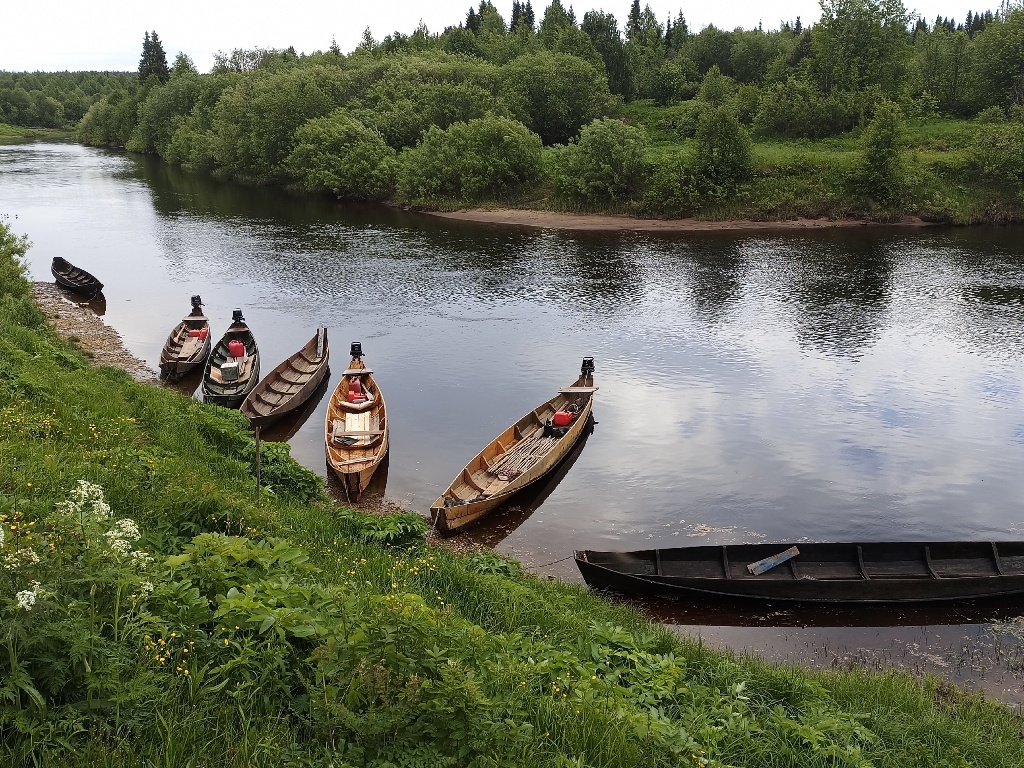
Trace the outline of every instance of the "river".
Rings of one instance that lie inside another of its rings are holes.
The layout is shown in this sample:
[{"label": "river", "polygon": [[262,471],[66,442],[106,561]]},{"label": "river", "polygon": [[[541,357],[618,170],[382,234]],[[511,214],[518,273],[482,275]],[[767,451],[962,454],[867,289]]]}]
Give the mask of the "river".
[{"label": "river", "polygon": [[[791,233],[708,232],[667,235],[567,232],[459,222],[388,208],[348,206],[187,175],[157,160],[64,143],[33,142],[0,145],[0,211],[16,233],[29,235],[31,278],[48,281],[51,257],[61,255],[105,281],[104,321],[120,332],[130,350],[156,368],[162,342],[198,292],[217,336],[240,307],[259,342],[265,371],[297,350],[322,323],[330,328],[335,384],[347,361],[348,342],[359,340],[388,402],[391,437],[385,501],[424,513],[470,457],[512,422],[574,380],[585,354],[596,360],[595,430],[558,480],[466,536],[518,558],[539,573],[577,582],[573,549],[622,549],[763,541],[1024,538],[1024,231],[1006,228],[854,228]],[[1020,603],[953,612],[818,612],[662,604],[646,606],[653,615],[707,641],[784,660],[829,666],[897,666],[936,673],[1012,702],[1023,703],[1020,643],[997,622],[1024,613]],[[324,398],[289,438],[295,458],[324,475]]]}]

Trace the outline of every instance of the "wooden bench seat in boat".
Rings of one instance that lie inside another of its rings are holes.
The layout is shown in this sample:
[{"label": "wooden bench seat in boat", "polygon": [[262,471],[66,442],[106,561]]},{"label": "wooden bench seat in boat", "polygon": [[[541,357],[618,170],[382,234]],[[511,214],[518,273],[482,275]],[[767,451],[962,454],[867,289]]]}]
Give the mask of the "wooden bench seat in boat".
[{"label": "wooden bench seat in boat", "polygon": [[245,381],[251,375],[253,364],[255,357],[248,354],[239,369],[239,375],[237,381],[227,382],[224,381],[219,367],[215,366],[210,366],[210,378],[214,381],[220,384],[233,385],[239,382]]}]

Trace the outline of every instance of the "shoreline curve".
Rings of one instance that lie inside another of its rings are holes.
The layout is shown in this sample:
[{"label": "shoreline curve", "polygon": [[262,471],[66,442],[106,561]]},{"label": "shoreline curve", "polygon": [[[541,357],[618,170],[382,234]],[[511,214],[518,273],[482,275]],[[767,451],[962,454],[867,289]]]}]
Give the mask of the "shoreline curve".
[{"label": "shoreline curve", "polygon": [[801,218],[773,221],[738,219],[717,221],[692,218],[678,219],[643,219],[620,215],[592,214],[571,214],[539,210],[517,209],[468,209],[456,211],[422,211],[429,215],[441,218],[480,223],[578,231],[608,231],[668,233],[730,231],[790,231],[870,227],[889,227],[922,228],[940,225],[914,216],[906,216],[891,222],[856,219]]}]

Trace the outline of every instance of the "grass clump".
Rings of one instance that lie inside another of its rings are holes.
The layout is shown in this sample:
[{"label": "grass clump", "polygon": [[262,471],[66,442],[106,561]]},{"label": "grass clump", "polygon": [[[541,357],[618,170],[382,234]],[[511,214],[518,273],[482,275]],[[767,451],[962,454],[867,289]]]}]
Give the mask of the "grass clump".
[{"label": "grass clump", "polygon": [[423,520],[415,515],[375,517],[327,501],[319,480],[293,462],[285,447],[268,447],[263,469],[273,477],[261,508],[255,502],[251,439],[239,414],[136,383],[119,371],[88,366],[81,354],[55,336],[34,304],[19,259],[27,245],[0,226],[0,544],[0,764],[14,766],[284,766],[291,768],[430,766],[738,766],[863,767],[1012,766],[1024,764],[1020,718],[999,705],[901,675],[809,674],[712,651],[648,623],[635,611],[609,605],[582,588],[539,580],[493,552],[463,556],[423,544]]}]

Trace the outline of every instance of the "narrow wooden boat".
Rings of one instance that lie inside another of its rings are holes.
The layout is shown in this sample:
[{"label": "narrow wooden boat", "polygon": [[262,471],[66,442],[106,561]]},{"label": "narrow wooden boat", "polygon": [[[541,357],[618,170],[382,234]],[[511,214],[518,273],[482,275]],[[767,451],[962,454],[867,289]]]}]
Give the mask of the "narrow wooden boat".
[{"label": "narrow wooden boat", "polygon": [[[259,351],[254,337],[246,323],[240,309],[233,311],[233,321],[208,358],[204,373],[202,388],[203,398],[206,402],[236,409],[259,381],[260,371]],[[232,348],[240,344],[239,354],[232,354]]]},{"label": "narrow wooden boat", "polygon": [[103,284],[95,276],[83,269],[77,267],[61,257],[54,257],[51,264],[51,271],[58,285],[70,291],[89,297],[97,295],[103,289]]},{"label": "narrow wooden boat", "polygon": [[583,359],[580,377],[570,386],[560,389],[557,395],[528,413],[507,429],[473,458],[431,507],[432,524],[443,534],[449,534],[479,519],[551,471],[572,448],[583,432],[591,412],[593,394],[599,389],[593,385],[594,362],[590,356]]},{"label": "narrow wooden boat", "polygon": [[372,375],[373,371],[366,367],[362,359],[363,353],[359,341],[351,344],[351,359],[348,369],[344,371],[341,380],[331,395],[326,414],[325,437],[328,466],[342,481],[349,499],[354,502],[362,495],[389,448],[388,425],[384,398]]},{"label": "narrow wooden boat", "polygon": [[247,417],[254,427],[266,426],[303,405],[317,388],[328,371],[329,348],[326,327],[320,327],[309,342],[301,349],[276,367],[250,391],[240,406],[240,412]]},{"label": "narrow wooden boat", "polygon": [[161,352],[159,365],[162,377],[169,382],[177,381],[206,360],[212,345],[208,318],[203,314],[201,297],[196,295],[191,297],[192,310],[170,333]]},{"label": "narrow wooden boat", "polygon": [[986,542],[926,542],[751,544],[689,547],[623,552],[577,551],[574,559],[589,586],[621,592],[682,597],[699,593],[734,597],[824,603],[885,603],[941,601],[1024,594],[1024,541]]}]

